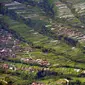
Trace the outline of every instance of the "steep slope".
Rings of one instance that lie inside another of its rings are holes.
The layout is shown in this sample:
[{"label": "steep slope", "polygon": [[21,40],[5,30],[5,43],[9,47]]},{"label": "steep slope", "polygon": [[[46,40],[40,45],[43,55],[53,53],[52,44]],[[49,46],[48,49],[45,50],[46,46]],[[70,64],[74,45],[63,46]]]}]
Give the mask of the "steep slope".
[{"label": "steep slope", "polygon": [[[14,0],[10,2],[6,0],[6,2],[5,3],[1,1],[0,18],[0,84],[5,84],[5,85],[9,84],[14,85],[41,85],[84,85],[85,83],[85,43],[84,45],[85,39],[84,22],[81,21],[79,17],[75,16],[75,13],[78,13],[73,11],[71,7],[69,7],[69,2],[73,4],[76,8],[76,4],[80,4],[83,0],[82,1],[78,0],[73,0],[70,2],[70,0],[19,0]],[[81,15],[79,12],[79,16]]]}]

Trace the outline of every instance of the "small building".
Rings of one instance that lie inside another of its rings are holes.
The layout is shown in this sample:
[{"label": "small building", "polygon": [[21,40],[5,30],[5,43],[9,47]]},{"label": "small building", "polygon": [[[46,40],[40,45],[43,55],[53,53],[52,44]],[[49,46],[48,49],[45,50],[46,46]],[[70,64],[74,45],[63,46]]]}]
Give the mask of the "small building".
[{"label": "small building", "polygon": [[57,84],[60,85],[69,85],[69,80],[65,79],[59,79],[58,81],[57,79]]},{"label": "small building", "polygon": [[34,82],[30,85],[45,85],[45,84],[38,82]]}]

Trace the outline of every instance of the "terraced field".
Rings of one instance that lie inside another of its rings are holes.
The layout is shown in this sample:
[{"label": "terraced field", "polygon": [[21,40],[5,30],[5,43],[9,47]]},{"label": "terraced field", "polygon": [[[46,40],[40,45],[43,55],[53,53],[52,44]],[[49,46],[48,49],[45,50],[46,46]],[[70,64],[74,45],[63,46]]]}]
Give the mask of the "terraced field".
[{"label": "terraced field", "polygon": [[[1,8],[0,9],[0,85],[84,85],[85,83],[85,34],[84,27],[85,29],[84,20],[82,21],[81,15],[84,14],[84,9],[80,7],[82,6],[84,7],[84,0],[80,1],[80,0],[53,0],[55,1],[50,0],[44,1],[46,0],[24,0],[13,0],[15,1],[9,0],[0,1]],[[69,4],[70,2],[72,5],[71,7]],[[74,12],[73,8],[76,8]],[[79,12],[83,10],[83,12],[81,13]],[[80,11],[75,11],[77,10],[79,10]],[[55,5],[54,6],[54,7],[51,6]]]}]

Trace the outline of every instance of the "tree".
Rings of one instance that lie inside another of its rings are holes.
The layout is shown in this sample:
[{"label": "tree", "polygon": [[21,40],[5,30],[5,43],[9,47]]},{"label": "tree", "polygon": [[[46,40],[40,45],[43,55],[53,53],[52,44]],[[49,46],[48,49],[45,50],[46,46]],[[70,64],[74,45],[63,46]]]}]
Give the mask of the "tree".
[{"label": "tree", "polygon": [[51,2],[53,1],[47,0],[42,0],[42,2],[38,3],[38,6],[42,8],[43,10],[44,12],[45,10],[46,15],[49,15],[50,17],[54,17],[54,13],[55,14],[53,9],[54,7],[53,3]]},{"label": "tree", "polygon": [[13,84],[13,80],[8,76],[7,77],[6,75],[5,80],[8,84],[6,85],[12,85]]},{"label": "tree", "polygon": [[81,85],[81,82],[78,80],[76,80],[76,85]]}]

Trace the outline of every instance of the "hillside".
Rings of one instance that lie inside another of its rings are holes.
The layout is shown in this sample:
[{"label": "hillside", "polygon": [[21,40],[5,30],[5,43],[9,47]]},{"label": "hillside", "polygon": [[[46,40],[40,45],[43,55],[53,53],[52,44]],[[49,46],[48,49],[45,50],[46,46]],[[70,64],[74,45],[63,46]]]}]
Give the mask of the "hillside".
[{"label": "hillside", "polygon": [[0,0],[0,85],[85,85],[85,19],[84,21],[85,15],[85,1],[83,0]]}]

